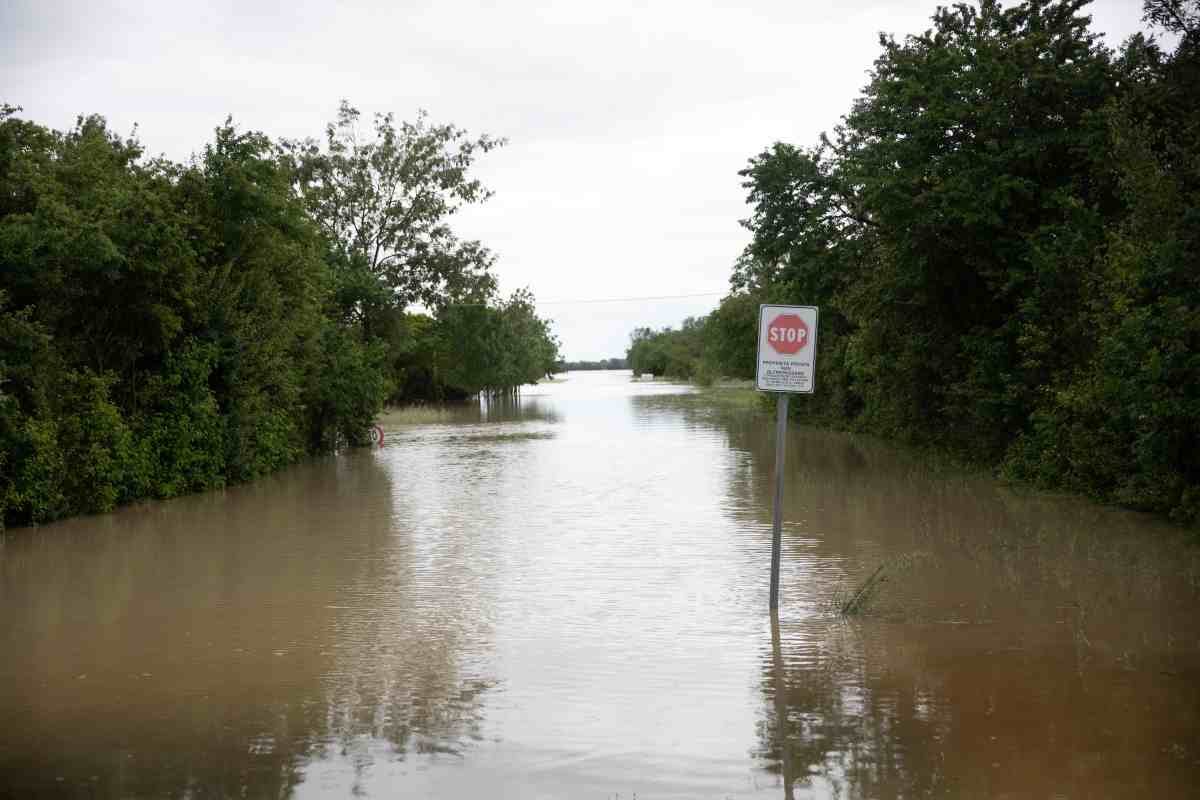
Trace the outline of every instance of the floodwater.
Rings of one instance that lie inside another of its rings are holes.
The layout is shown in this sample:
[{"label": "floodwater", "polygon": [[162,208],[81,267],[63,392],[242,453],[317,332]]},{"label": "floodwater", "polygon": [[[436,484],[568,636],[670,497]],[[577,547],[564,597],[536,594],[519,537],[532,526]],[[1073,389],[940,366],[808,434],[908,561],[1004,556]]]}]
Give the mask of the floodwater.
[{"label": "floodwater", "polygon": [[[509,403],[458,411],[436,425],[389,425],[384,446],[317,460],[248,486],[8,534],[0,550],[0,797],[488,798],[1156,798],[1195,797],[1200,791],[1200,557],[1181,532],[1147,517],[1074,500],[1022,494],[987,480],[930,470],[916,458],[872,440],[793,427],[788,438],[781,614],[775,625],[767,611],[774,434],[772,416],[675,386],[630,381],[628,373],[573,373]],[[838,610],[882,564],[884,578],[855,615]]]}]

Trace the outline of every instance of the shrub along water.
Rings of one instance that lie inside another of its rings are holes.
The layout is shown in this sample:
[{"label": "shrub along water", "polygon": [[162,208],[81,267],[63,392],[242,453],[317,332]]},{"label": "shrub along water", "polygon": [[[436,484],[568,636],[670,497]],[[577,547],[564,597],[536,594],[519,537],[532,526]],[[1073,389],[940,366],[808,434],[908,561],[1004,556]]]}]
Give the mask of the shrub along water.
[{"label": "shrub along water", "polygon": [[[494,384],[528,381],[537,367],[543,374],[557,358],[556,344],[525,293],[494,307],[489,255],[478,243],[458,243],[440,221],[451,204],[438,202],[438,190],[472,203],[483,191],[463,189],[469,158],[449,146],[462,132],[419,124],[396,131],[388,116],[377,120],[387,151],[369,162],[394,171],[417,156],[452,166],[460,185],[433,170],[435,188],[404,186],[395,196],[419,199],[434,210],[410,215],[402,203],[383,208],[377,221],[395,239],[372,243],[372,252],[389,257],[385,266],[362,261],[362,243],[320,215],[316,194],[329,205],[367,203],[369,198],[329,198],[338,175],[316,169],[359,168],[330,130],[338,162],[314,144],[280,143],[224,123],[198,158],[186,165],[145,157],[138,142],[115,135],[100,117],[81,118],[70,132],[56,132],[17,117],[19,108],[0,106],[0,527],[106,510],[142,498],[163,498],[253,479],[311,454],[366,441],[367,428],[389,394],[404,399],[411,356],[426,340],[435,394],[478,392],[476,384],[439,376],[436,369],[459,351],[454,316],[419,317],[404,313],[414,299],[440,310],[464,294],[485,305],[487,325],[471,333],[499,344],[505,372],[487,379]],[[401,217],[436,233],[399,230]],[[343,104],[342,117],[358,113]]]},{"label": "shrub along water", "polygon": [[760,302],[821,305],[817,394],[793,404],[797,415],[939,448],[966,459],[998,467],[1008,476],[1194,522],[1200,518],[1200,90],[1200,0],[1146,0],[1145,19],[1171,33],[1172,52],[1140,34],[1112,52],[1089,29],[1085,0],[1022,3],[1009,8],[985,1],[937,9],[930,31],[898,41],[884,35],[870,81],[840,126],[809,149],[779,142],[751,159],[743,174],[752,212],[746,223],[754,238],[732,273],[733,292],[711,316],[680,331],[635,333],[630,359],[633,369],[688,377],[706,360],[714,370],[743,377],[754,364],[753,308]]}]

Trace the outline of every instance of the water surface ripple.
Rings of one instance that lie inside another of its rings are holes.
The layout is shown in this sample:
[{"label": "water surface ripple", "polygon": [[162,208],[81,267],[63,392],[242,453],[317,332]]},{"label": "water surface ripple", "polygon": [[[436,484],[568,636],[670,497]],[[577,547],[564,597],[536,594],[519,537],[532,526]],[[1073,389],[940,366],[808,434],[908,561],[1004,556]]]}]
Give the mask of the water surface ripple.
[{"label": "water surface ripple", "polygon": [[[774,627],[766,611],[774,437],[771,416],[678,386],[631,382],[628,373],[572,373],[565,382],[531,388],[516,402],[461,409],[437,425],[387,425],[385,446],[317,460],[248,486],[8,534],[0,552],[0,797],[394,797],[597,798],[1190,797],[1200,783],[1200,559],[1179,531],[1145,517],[1069,499],[1022,495],[983,479],[930,471],[919,460],[875,441],[800,428],[788,435],[782,614]],[[882,563],[887,578],[861,615],[840,616],[836,608]]]}]

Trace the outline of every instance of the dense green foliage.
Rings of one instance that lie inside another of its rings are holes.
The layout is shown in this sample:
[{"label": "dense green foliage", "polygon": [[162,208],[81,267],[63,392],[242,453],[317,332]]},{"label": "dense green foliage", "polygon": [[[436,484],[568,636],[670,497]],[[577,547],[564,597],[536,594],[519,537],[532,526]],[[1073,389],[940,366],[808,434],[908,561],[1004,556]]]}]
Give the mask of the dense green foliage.
[{"label": "dense green foliage", "polygon": [[658,331],[647,328],[638,328],[631,335],[631,341],[626,360],[635,376],[650,374],[654,376],[688,380],[698,377],[703,371],[701,360],[704,348],[703,336],[705,328],[706,318],[690,317],[684,320],[678,331],[668,327]]},{"label": "dense green foliage", "polygon": [[[345,106],[329,137],[333,158],[312,144],[278,143],[224,124],[200,156],[187,165],[145,159],[137,142],[116,137],[99,117],[82,118],[70,132],[55,132],[16,116],[17,108],[3,106],[0,123],[0,525],[35,523],[149,497],[167,497],[252,479],[314,453],[360,442],[386,398],[446,397],[532,382],[549,370],[558,356],[556,343],[525,292],[495,304],[489,254],[477,243],[457,241],[444,221],[457,202],[472,202],[486,195],[466,174],[473,148],[490,148],[489,139],[451,149],[462,132],[419,122],[395,132],[390,117],[379,118],[377,141],[348,151],[341,141],[357,113]],[[435,310],[435,318],[405,311],[416,300]]]},{"label": "dense green foliage", "polygon": [[310,215],[334,245],[341,263],[338,296],[344,307],[370,329],[386,324],[386,315],[418,302],[434,310],[456,302],[486,302],[494,293],[495,281],[489,271],[495,259],[478,241],[461,241],[447,222],[462,205],[484,201],[491,193],[468,174],[476,156],[504,143],[484,136],[472,141],[465,132],[451,125],[431,125],[422,113],[415,122],[396,125],[392,115],[375,115],[370,139],[357,129],[360,113],[343,100],[336,121],[327,127],[324,143],[285,141],[280,144],[291,165],[296,189]]},{"label": "dense green foliage", "polygon": [[[760,301],[820,305],[822,310],[817,394],[795,405],[807,417],[946,449],[962,457],[1002,467],[1007,475],[1193,521],[1200,517],[1200,137],[1200,4],[1195,0],[1149,0],[1146,20],[1168,27],[1179,43],[1170,54],[1141,34],[1110,52],[1090,33],[1085,0],[1025,3],[1009,8],[987,1],[938,9],[930,31],[898,41],[885,36],[869,83],[835,132],[808,150],[780,142],[753,158],[743,173],[751,207],[752,243],[733,273],[734,292],[715,314],[721,347],[701,361],[753,365],[754,327],[740,340],[727,323],[747,317],[746,307]],[[645,343],[644,370],[687,371],[658,360],[650,339],[636,335],[634,349]]]},{"label": "dense green foliage", "polygon": [[559,356],[556,342],[548,330],[548,323],[536,316],[532,297],[527,291],[518,291],[507,300],[491,305],[452,305],[443,310],[440,331],[441,353],[453,353],[453,357],[443,369],[445,384],[470,393],[500,394],[525,384],[534,383],[552,373]]},{"label": "dense green foliage", "polygon": [[[496,282],[490,271],[496,258],[481,242],[459,240],[448,221],[463,204],[482,202],[492,193],[469,174],[475,157],[504,144],[487,136],[473,139],[456,126],[431,124],[422,113],[415,122],[396,124],[393,115],[375,115],[370,138],[357,129],[360,113],[343,100],[336,121],[327,127],[323,141],[284,141],[280,146],[292,170],[295,188],[310,215],[333,245],[336,302],[341,323],[359,327],[364,337],[385,343],[391,403],[457,400],[479,393],[503,393],[546,376],[558,358],[557,343],[546,321],[536,315],[533,296],[524,289],[505,300],[496,300]],[[434,315],[407,311],[416,302]]]},{"label": "dense green foliage", "polygon": [[708,384],[720,376],[742,379],[753,379],[755,366],[754,357],[759,302],[755,296],[748,293],[736,293],[725,298],[717,309],[707,316],[686,318],[679,329],[667,327],[657,331],[647,328],[638,328],[632,334],[626,360],[629,367],[637,377],[643,374]]},{"label": "dense green foliage", "polygon": [[1200,3],[1159,0],[1146,4],[1146,18],[1179,37],[1174,53],[1166,53],[1150,38],[1135,36],[1116,55],[1096,44],[1080,2],[942,8],[929,32],[897,42],[885,36],[872,79],[835,134],[808,150],[780,143],[752,159],[744,174],[752,208],[752,243],[733,273],[734,291],[712,315],[674,330],[635,332],[629,356],[634,370],[690,379],[715,372],[748,377],[753,368],[756,305],[763,301],[822,305],[818,395],[796,405],[809,418],[948,449],[961,457],[1000,466],[1009,476],[1195,521],[1200,513],[1200,280],[1195,255],[1200,223]]}]

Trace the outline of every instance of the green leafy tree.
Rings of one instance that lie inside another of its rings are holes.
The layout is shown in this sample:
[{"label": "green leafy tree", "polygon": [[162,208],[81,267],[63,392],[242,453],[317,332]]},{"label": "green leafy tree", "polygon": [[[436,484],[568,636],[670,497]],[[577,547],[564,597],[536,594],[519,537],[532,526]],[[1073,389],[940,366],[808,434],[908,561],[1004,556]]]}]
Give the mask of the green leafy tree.
[{"label": "green leafy tree", "polygon": [[522,385],[534,383],[553,372],[555,363],[559,360],[558,343],[546,321],[537,316],[532,295],[526,290],[518,290],[506,301],[490,306],[476,304],[449,306],[438,319],[442,372],[447,385],[460,393],[471,394],[479,393],[498,394],[514,391]]},{"label": "green leafy tree", "polygon": [[336,253],[294,193],[291,168],[266,137],[222,125],[200,159],[190,166],[143,158],[137,140],[115,136],[100,117],[84,117],[67,133],[51,131],[16,117],[17,109],[7,105],[0,113],[0,442],[3,446],[0,504],[5,524],[21,524],[113,508],[116,503],[179,494],[247,480],[343,442],[358,442],[386,393],[381,354],[354,331],[344,330],[334,291]]},{"label": "green leafy tree", "polygon": [[685,319],[678,330],[668,327],[656,332],[646,327],[637,329],[631,335],[631,346],[627,353],[627,361],[636,376],[648,373],[657,378],[662,376],[689,381],[704,372],[706,383],[709,376],[701,361],[704,348],[706,317],[690,317]]},{"label": "green leafy tree", "polygon": [[392,114],[376,114],[369,139],[359,130],[360,112],[343,100],[335,121],[327,127],[324,141],[283,141],[282,147],[293,163],[295,186],[311,216],[337,248],[343,303],[366,319],[381,306],[404,308],[416,302],[435,310],[450,302],[479,302],[489,297],[495,286],[490,271],[495,257],[478,242],[458,239],[449,224],[450,217],[463,205],[484,201],[491,193],[468,172],[477,157],[504,143],[487,135],[472,139],[457,126],[432,124],[422,112],[415,121],[397,124]]},{"label": "green leafy tree", "polygon": [[1047,386],[1028,431],[1014,446],[1006,464],[1009,474],[1048,486],[1063,486],[1138,508],[1168,512],[1185,522],[1200,519],[1200,292],[1200,278],[1194,258],[1200,243],[1200,39],[1197,35],[1200,3],[1146,2],[1146,18],[1182,36],[1174,54],[1164,54],[1154,42],[1138,35],[1127,43],[1121,58],[1125,91],[1108,112],[1114,166],[1129,213],[1107,233],[1103,262],[1090,280],[1085,320],[1096,342],[1090,356]]},{"label": "green leafy tree", "polygon": [[1152,40],[1134,36],[1116,57],[1090,32],[1085,0],[1022,3],[1006,8],[991,0],[939,8],[928,31],[899,40],[885,36],[869,83],[837,129],[809,150],[780,142],[755,157],[743,172],[751,206],[752,243],[734,270],[732,286],[764,299],[821,305],[821,393],[798,406],[805,413],[890,436],[938,445],[985,463],[1006,462],[1012,474],[1126,503],[1196,518],[1196,370],[1194,254],[1197,75],[1195,57],[1200,6],[1193,0],[1148,0],[1145,19],[1180,36],[1178,50],[1168,58]]},{"label": "green leafy tree", "polygon": [[738,379],[751,379],[755,377],[759,304],[758,297],[748,293],[735,293],[724,298],[719,305],[707,318],[704,333],[702,356],[709,372]]},{"label": "green leafy tree", "polygon": [[[1088,32],[1081,2],[1029,3],[1005,10],[997,2],[938,9],[932,30],[898,41],[886,36],[870,82],[836,133],[808,152],[781,143],[753,160],[744,173],[755,213],[748,222],[756,235],[735,283],[823,306],[822,365],[845,373],[836,406],[853,412],[859,405],[848,393],[859,395],[869,426],[894,435],[918,438],[928,432],[958,439],[971,452],[1002,453],[1006,431],[1027,415],[1040,384],[1077,344],[1076,318],[1061,311],[1079,306],[1079,285],[1092,257],[1087,238],[1101,235],[1104,206],[1112,204],[1110,185],[1096,180],[1106,132],[1100,112],[1116,85],[1108,54]],[[1050,339],[1067,346],[1045,348]]]}]

